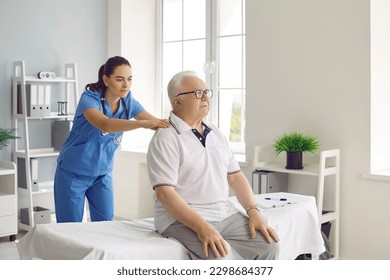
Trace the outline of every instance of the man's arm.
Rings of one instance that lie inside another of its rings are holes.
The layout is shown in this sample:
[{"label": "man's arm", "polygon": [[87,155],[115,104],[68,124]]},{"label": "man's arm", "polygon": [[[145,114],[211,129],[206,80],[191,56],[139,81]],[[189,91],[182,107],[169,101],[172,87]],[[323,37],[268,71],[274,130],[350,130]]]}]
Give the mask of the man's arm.
[{"label": "man's arm", "polygon": [[[240,204],[246,209],[251,206],[256,206],[252,190],[249,183],[244,174],[241,171],[239,172],[228,175],[228,182],[230,186],[233,190]],[[270,227],[268,225],[258,210],[252,207],[247,213],[249,217],[249,229],[251,237],[254,238],[256,235],[256,230],[260,231],[266,239],[268,243],[272,243],[272,241],[278,242],[279,238],[274,230]]]},{"label": "man's arm", "polygon": [[159,200],[162,205],[171,216],[181,223],[193,230],[197,235],[202,244],[204,255],[208,258],[208,245],[216,257],[222,256],[226,256],[228,252],[228,248],[226,242],[215,228],[212,226],[203,218],[193,210],[191,208],[181,197],[175,190],[174,187],[166,185],[167,186],[160,186],[155,189],[157,199]]}]

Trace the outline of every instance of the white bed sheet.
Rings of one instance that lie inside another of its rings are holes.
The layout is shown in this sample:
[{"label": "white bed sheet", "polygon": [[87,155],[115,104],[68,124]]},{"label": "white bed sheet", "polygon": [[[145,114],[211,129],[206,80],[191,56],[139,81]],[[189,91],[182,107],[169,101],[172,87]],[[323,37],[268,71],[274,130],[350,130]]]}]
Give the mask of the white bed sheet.
[{"label": "white bed sheet", "polygon": [[[181,260],[190,259],[187,250],[177,240],[165,238],[155,232],[152,218],[129,221],[117,221],[74,223],[48,224],[39,224],[32,228],[17,244],[18,251],[21,259],[65,259],[78,260],[82,259],[141,260]],[[315,256],[325,251],[323,240],[319,228],[315,201],[314,197],[287,193],[275,193],[264,195],[256,195],[256,201],[261,205],[264,201],[265,197],[286,198],[293,203],[286,206],[261,210],[268,223],[276,230],[280,238],[280,254],[279,259],[285,260],[294,259],[299,255],[305,253],[310,253]],[[233,196],[231,199],[240,211],[244,211]]]}]

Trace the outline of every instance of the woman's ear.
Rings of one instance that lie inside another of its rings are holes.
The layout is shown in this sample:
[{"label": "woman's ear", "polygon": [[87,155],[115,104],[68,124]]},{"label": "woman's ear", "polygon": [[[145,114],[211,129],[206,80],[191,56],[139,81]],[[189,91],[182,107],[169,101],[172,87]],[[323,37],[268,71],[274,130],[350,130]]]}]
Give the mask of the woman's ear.
[{"label": "woman's ear", "polygon": [[103,75],[102,78],[105,85],[106,87],[108,82],[108,77],[105,75]]}]

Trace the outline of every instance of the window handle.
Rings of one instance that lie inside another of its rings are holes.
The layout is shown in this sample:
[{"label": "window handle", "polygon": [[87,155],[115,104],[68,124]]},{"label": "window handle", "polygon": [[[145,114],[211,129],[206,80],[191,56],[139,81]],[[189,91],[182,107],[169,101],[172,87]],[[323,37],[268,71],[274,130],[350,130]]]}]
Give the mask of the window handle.
[{"label": "window handle", "polygon": [[206,75],[214,73],[215,65],[215,61],[206,61],[203,66],[203,70]]}]

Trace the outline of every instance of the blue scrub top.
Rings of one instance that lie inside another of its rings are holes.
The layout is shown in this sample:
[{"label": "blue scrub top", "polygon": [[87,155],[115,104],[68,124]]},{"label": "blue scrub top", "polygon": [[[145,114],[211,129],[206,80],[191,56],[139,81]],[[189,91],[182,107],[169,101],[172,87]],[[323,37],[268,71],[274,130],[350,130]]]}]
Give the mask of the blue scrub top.
[{"label": "blue scrub top", "polygon": [[[100,98],[101,98],[103,91],[95,91],[85,90],[81,96],[76,111],[72,128],[68,137],[62,147],[57,161],[60,166],[66,170],[78,174],[90,176],[97,176],[106,174],[112,171],[113,165],[114,154],[120,143],[123,132],[110,133],[105,135],[86,120],[83,114],[85,110],[92,108],[96,108],[102,112],[103,110]],[[132,96],[131,90],[124,100],[128,110],[128,115],[122,101],[118,110],[113,116],[107,101],[104,101],[106,116],[110,118],[118,118],[120,115],[122,119],[130,119],[137,115],[145,110],[143,106],[136,100]]]}]

